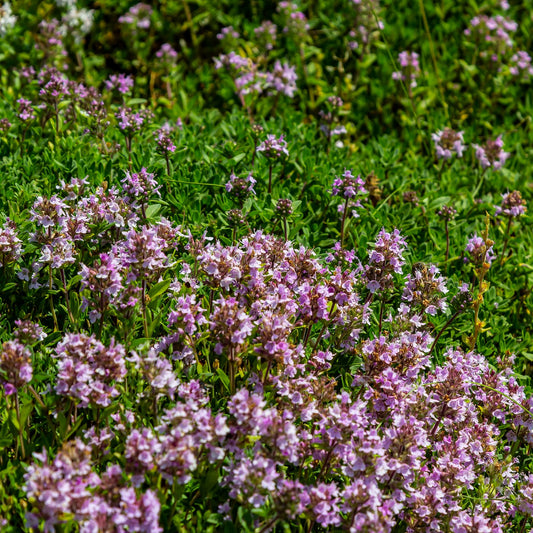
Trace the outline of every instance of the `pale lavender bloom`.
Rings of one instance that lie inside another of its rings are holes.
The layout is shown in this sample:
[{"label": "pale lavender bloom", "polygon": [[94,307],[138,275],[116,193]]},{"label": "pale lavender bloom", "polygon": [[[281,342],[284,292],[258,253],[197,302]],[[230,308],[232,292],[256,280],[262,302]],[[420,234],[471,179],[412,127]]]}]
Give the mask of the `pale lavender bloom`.
[{"label": "pale lavender bloom", "polygon": [[297,90],[296,81],[298,78],[294,67],[291,66],[286,62],[282,64],[278,59],[275,64],[272,72],[267,72],[266,77],[266,87],[270,88],[279,93],[282,93],[292,98]]},{"label": "pale lavender bloom", "polygon": [[469,27],[464,31],[465,35],[471,36],[481,44],[488,48],[488,50],[482,50],[480,55],[497,61],[500,55],[513,47],[513,42],[510,34],[515,32],[519,25],[514,21],[508,18],[499,15],[492,17],[485,15],[480,15],[471,19]]},{"label": "pale lavender bloom", "polygon": [[5,394],[10,395],[16,392],[27,383],[31,381],[33,373],[32,367],[31,354],[30,350],[23,344],[17,341],[7,341],[0,347],[0,381],[3,385]]},{"label": "pale lavender bloom", "polygon": [[415,52],[404,51],[398,54],[398,59],[401,69],[402,70],[393,72],[392,77],[395,80],[402,80],[411,88],[415,88],[417,84],[416,78],[418,78],[421,72],[418,59],[419,55]]},{"label": "pale lavender bloom", "polygon": [[226,38],[226,37],[230,37],[234,39],[238,39],[241,35],[232,27],[234,26],[228,26],[222,28],[219,34],[217,34],[217,39],[222,40]]},{"label": "pale lavender bloom", "polygon": [[283,32],[291,34],[295,37],[300,39],[304,38],[308,31],[310,26],[304,13],[300,11],[296,3],[288,1],[281,1],[278,5],[277,11],[284,17],[284,21],[286,25],[283,29]]},{"label": "pale lavender bloom", "polygon": [[131,29],[147,30],[150,28],[151,22],[152,8],[150,5],[143,3],[138,3],[129,9],[129,11],[118,19],[119,23],[134,27]]},{"label": "pale lavender bloom", "polygon": [[360,175],[354,177],[351,170],[345,170],[341,177],[336,177],[333,183],[332,190],[332,195],[336,196],[340,196],[347,199],[352,198],[360,194],[363,194],[367,192],[364,186],[365,184]]},{"label": "pale lavender bloom", "polygon": [[489,140],[482,146],[474,144],[476,157],[479,161],[483,169],[491,167],[496,170],[498,170],[502,168],[506,161],[510,157],[510,153],[503,151],[503,142],[501,134],[494,140]]},{"label": "pale lavender bloom", "polygon": [[272,50],[276,41],[277,35],[277,26],[269,20],[263,22],[260,26],[254,29],[254,33],[261,44],[266,50]]},{"label": "pale lavender bloom", "polygon": [[166,43],[161,46],[161,47],[156,53],[156,57],[163,63],[169,65],[174,64],[178,56],[177,52],[170,44]]},{"label": "pale lavender bloom", "polygon": [[128,436],[125,445],[124,456],[126,460],[126,469],[129,473],[133,474],[132,479],[134,486],[139,487],[144,480],[145,474],[155,468],[156,459],[161,450],[161,446],[152,430],[148,428],[144,428],[140,431],[135,428]]},{"label": "pale lavender bloom", "polygon": [[449,128],[445,128],[444,130],[432,134],[432,139],[435,144],[436,154],[438,159],[450,160],[454,153],[460,158],[467,147],[464,145],[463,132],[456,132]]},{"label": "pale lavender bloom", "polygon": [[248,196],[256,194],[254,188],[256,181],[253,177],[252,173],[249,173],[246,178],[242,178],[237,176],[232,172],[229,179],[225,186],[226,191],[237,198],[244,201]]},{"label": "pale lavender bloom", "polygon": [[126,134],[132,134],[140,130],[142,126],[145,122],[145,115],[141,111],[135,112],[129,107],[122,106],[116,114],[115,112],[115,116],[118,121],[119,128]]},{"label": "pale lavender bloom", "polygon": [[518,51],[511,57],[509,70],[512,75],[521,77],[524,79],[530,79],[533,75],[533,66],[531,63],[531,56],[525,51]]},{"label": "pale lavender bloom", "polygon": [[155,133],[156,138],[159,152],[163,154],[167,154],[175,152],[176,146],[173,141],[169,134],[168,130],[162,128]]},{"label": "pale lavender bloom", "polygon": [[169,267],[169,262],[165,252],[168,248],[168,243],[159,234],[157,227],[144,226],[139,230],[131,229],[123,234],[125,238],[117,244],[115,251],[122,264],[123,268],[128,270],[128,274],[127,278],[129,282],[139,279],[144,280],[150,280],[160,275],[162,271]]},{"label": "pale lavender bloom", "polygon": [[122,274],[121,270],[122,266],[119,260],[112,254],[108,254],[102,253],[98,262],[95,262],[91,268],[82,263],[79,274],[81,277],[81,286],[82,290],[88,290],[88,294],[83,296],[81,309],[84,310],[90,307],[89,318],[91,323],[95,322],[103,316],[110,304],[119,300],[119,295],[124,288],[122,284]]},{"label": "pale lavender bloom", "polygon": [[411,308],[418,307],[425,313],[431,315],[436,315],[438,311],[444,312],[447,308],[447,302],[444,295],[448,292],[445,278],[439,275],[439,269],[433,264],[428,266],[422,264],[421,266],[413,267],[413,272],[407,276],[405,285],[402,296],[403,300],[409,303]]},{"label": "pale lavender bloom", "polygon": [[16,101],[19,105],[18,117],[24,122],[35,119],[36,117],[33,110],[32,106],[32,102],[23,98],[20,98]]},{"label": "pale lavender bloom", "polygon": [[36,343],[36,342],[44,340],[47,336],[42,327],[38,324],[29,320],[23,320],[17,319],[15,322],[16,328],[13,334],[17,341],[23,344],[27,344],[31,345]]},{"label": "pale lavender bloom", "polygon": [[520,191],[513,191],[513,192],[502,193],[502,206],[495,206],[495,212],[496,216],[503,214],[504,215],[510,218],[517,218],[524,215],[527,210],[526,205],[526,201],[522,197]]},{"label": "pale lavender bloom", "polygon": [[138,173],[132,173],[129,171],[125,171],[125,176],[121,181],[123,190],[126,195],[128,200],[132,201],[136,199],[141,199],[144,203],[150,195],[155,194],[160,195],[159,191],[160,187],[157,182],[153,173],[149,173],[146,168],[143,167]]},{"label": "pale lavender bloom", "polygon": [[486,263],[486,264],[490,265],[495,256],[492,245],[488,246],[487,245],[483,238],[474,233],[474,234],[468,241],[465,249],[469,254],[469,256],[464,258],[466,262],[471,262],[478,267]]},{"label": "pale lavender bloom", "polygon": [[93,336],[88,336],[84,334],[66,334],[62,341],[55,347],[55,356],[58,360],[58,370],[57,384],[55,388],[57,393],[80,401],[79,407],[98,406],[109,406],[112,399],[120,394],[114,386],[112,382],[121,382],[126,375],[125,358],[125,351],[122,345],[116,344],[112,339],[109,348],[105,346]]},{"label": "pale lavender bloom", "polygon": [[22,249],[22,241],[18,236],[16,224],[8,218],[2,228],[0,228],[0,266],[3,267],[15,262],[21,257]]},{"label": "pale lavender bloom", "polygon": [[371,293],[381,290],[390,289],[393,285],[393,273],[402,274],[402,267],[405,263],[403,254],[406,248],[406,242],[397,228],[391,234],[383,228],[378,235],[374,247],[369,256],[369,264],[365,265],[365,270],[363,276],[363,280]]},{"label": "pale lavender bloom", "polygon": [[130,94],[134,86],[134,80],[132,76],[126,75],[121,73],[117,75],[111,75],[105,82],[106,89],[110,91],[116,89],[120,94],[125,95]]},{"label": "pale lavender bloom", "polygon": [[265,140],[257,147],[256,151],[262,153],[269,159],[278,159],[284,156],[288,157],[289,153],[287,147],[287,143],[284,139],[284,137],[282,134],[278,139],[274,134],[269,134]]}]

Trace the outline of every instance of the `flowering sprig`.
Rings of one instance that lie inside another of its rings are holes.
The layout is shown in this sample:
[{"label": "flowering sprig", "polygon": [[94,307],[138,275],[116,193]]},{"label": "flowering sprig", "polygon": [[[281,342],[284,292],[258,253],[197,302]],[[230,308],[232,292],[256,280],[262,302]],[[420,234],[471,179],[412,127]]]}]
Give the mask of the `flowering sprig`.
[{"label": "flowering sprig", "polygon": [[443,128],[445,129],[432,134],[432,139],[435,145],[436,153],[438,159],[450,160],[453,154],[457,155],[457,157],[461,158],[466,148],[464,144],[463,133],[462,131],[456,132],[449,128]]},{"label": "flowering sprig", "polygon": [[339,212],[342,212],[341,231],[341,235],[340,242],[342,247],[344,243],[345,229],[346,220],[348,209],[352,209],[352,216],[357,217],[357,208],[361,207],[361,203],[358,197],[366,193],[365,184],[360,175],[354,177],[351,170],[345,170],[342,176],[334,178],[332,189],[332,196],[339,196],[344,199],[344,203],[339,205]]},{"label": "flowering sprig", "polygon": [[500,266],[502,266],[505,260],[505,253],[506,253],[510,235],[511,228],[514,219],[524,216],[527,210],[526,201],[523,199],[520,191],[513,191],[502,194],[502,204],[495,207],[495,216],[504,216],[508,219],[505,232],[503,248],[501,253]]},{"label": "flowering sprig", "polygon": [[510,153],[504,151],[503,148],[504,143],[501,135],[494,140],[487,140],[485,144],[481,145],[474,144],[476,157],[485,171],[488,168],[493,168],[494,170],[498,170],[502,168],[506,161],[510,157]]},{"label": "flowering sprig", "polygon": [[419,62],[419,55],[415,52],[404,51],[398,54],[398,60],[401,70],[393,72],[392,79],[396,80],[400,80],[404,82],[408,88],[410,96],[413,88],[417,87],[417,79],[421,73]]},{"label": "flowering sprig", "polygon": [[264,155],[269,160],[269,170],[268,193],[272,193],[272,172],[273,164],[275,161],[289,157],[289,153],[286,142],[283,135],[278,138],[272,134],[268,134],[265,140],[256,147],[256,152]]}]

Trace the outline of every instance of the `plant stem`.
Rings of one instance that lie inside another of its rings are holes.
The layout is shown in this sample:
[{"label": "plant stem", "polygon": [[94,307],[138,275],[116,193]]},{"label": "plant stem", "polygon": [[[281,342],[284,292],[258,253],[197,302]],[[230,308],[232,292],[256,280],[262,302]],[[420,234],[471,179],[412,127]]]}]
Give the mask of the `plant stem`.
[{"label": "plant stem", "polygon": [[268,193],[271,194],[272,190],[272,163],[270,163],[269,166],[269,176],[268,189]]},{"label": "plant stem", "polygon": [[429,355],[431,355],[437,343],[441,336],[444,332],[459,315],[461,311],[459,310],[458,310],[451,316],[437,335],[431,346],[429,353]]},{"label": "plant stem", "polygon": [[25,453],[24,445],[23,440],[23,430],[21,422],[20,411],[20,407],[18,395],[18,391],[16,392],[15,393],[15,407],[18,425],[18,429],[20,445],[22,457],[24,458],[26,454]]},{"label": "plant stem", "polygon": [[148,338],[148,328],[147,319],[146,298],[146,280],[143,279],[142,284],[142,310],[143,322],[144,332],[145,338]]},{"label": "plant stem", "polygon": [[446,218],[445,223],[446,243],[445,262],[446,268],[445,266],[446,272],[447,273],[448,271],[448,265],[449,253],[450,243],[449,232],[448,221]]},{"label": "plant stem", "polygon": [[505,255],[505,253],[507,249],[509,240],[510,230],[512,223],[512,218],[510,215],[508,218],[508,222],[505,235],[504,238],[504,244],[501,256],[500,263],[500,267],[503,266]]},{"label": "plant stem", "polygon": [[342,219],[341,224],[341,239],[340,244],[341,242],[341,248],[343,248],[344,240],[345,228],[346,214],[347,212],[349,199],[347,198],[346,198],[344,206]]},{"label": "plant stem", "polygon": [[66,304],[68,315],[72,325],[75,327],[75,321],[72,313],[69,296],[69,292],[67,286],[65,273],[63,268],[61,268],[60,271],[60,275],[63,286],[63,288],[65,296]]},{"label": "plant stem", "polygon": [[[53,300],[53,296],[50,292],[49,298],[51,311],[53,319],[54,325],[54,331],[58,331],[59,330],[57,318],[55,311]],[[50,263],[49,268],[49,288],[51,292],[53,287],[53,282],[52,267]]]}]

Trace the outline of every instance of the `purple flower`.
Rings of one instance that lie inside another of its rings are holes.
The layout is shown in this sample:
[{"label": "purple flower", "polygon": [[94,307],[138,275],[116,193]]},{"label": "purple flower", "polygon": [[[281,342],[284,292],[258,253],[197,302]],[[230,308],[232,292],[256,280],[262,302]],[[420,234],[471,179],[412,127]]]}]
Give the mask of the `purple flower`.
[{"label": "purple flower", "polygon": [[333,183],[332,190],[332,196],[340,196],[347,199],[351,199],[358,195],[363,194],[367,192],[364,186],[365,182],[361,179],[360,175],[354,177],[351,170],[345,170],[341,177],[336,177]]},{"label": "purple flower", "polygon": [[482,146],[474,144],[474,147],[476,151],[476,157],[480,162],[483,169],[491,167],[496,170],[498,170],[502,168],[506,161],[510,157],[510,153],[503,151],[503,142],[501,134],[494,140],[489,140]]},{"label": "purple flower", "polygon": [[105,81],[105,85],[107,90],[111,91],[116,89],[120,94],[125,95],[130,94],[132,90],[134,85],[134,81],[133,77],[121,73],[117,75],[110,75],[109,79]]},{"label": "purple flower", "polygon": [[79,407],[97,406],[109,406],[112,398],[118,396],[118,390],[113,386],[113,382],[121,382],[126,375],[125,360],[125,351],[123,347],[112,340],[108,348],[92,336],[90,337],[84,334],[66,334],[62,341],[55,348],[55,356],[58,360],[58,375],[56,389],[57,393],[80,401]]},{"label": "purple flower", "polygon": [[237,177],[233,172],[230,176],[229,180],[225,186],[226,192],[230,193],[231,196],[233,196],[242,202],[251,195],[255,195],[254,185],[256,184],[256,180],[253,177],[251,171],[246,178]]},{"label": "purple flower", "polygon": [[14,332],[14,336],[19,343],[30,345],[34,344],[37,342],[44,340],[47,336],[42,327],[38,324],[29,320],[21,320],[19,319],[15,321],[16,328]]},{"label": "purple flower", "polygon": [[284,156],[289,157],[289,152],[287,148],[287,143],[284,138],[283,134],[277,139],[274,134],[269,134],[265,140],[260,144],[257,147],[256,151],[261,153],[269,159],[278,159]]},{"label": "purple flower", "polygon": [[272,50],[276,41],[277,35],[277,26],[270,21],[264,21],[262,24],[254,29],[255,36],[256,36],[260,44],[260,46],[266,50]]},{"label": "purple flower", "polygon": [[286,62],[282,65],[278,59],[275,64],[272,72],[268,72],[265,79],[266,87],[272,89],[278,93],[282,93],[291,98],[293,97],[297,89],[296,82],[298,78],[295,71],[295,67],[292,67]]},{"label": "purple flower", "polygon": [[22,241],[18,236],[16,224],[8,218],[3,226],[0,230],[0,266],[4,267],[17,261],[21,257],[22,249]]},{"label": "purple flower", "polygon": [[517,218],[524,215],[527,210],[526,205],[526,201],[522,197],[520,191],[513,191],[513,192],[502,193],[502,206],[495,206],[495,212],[496,216],[500,215],[504,215],[510,218]]},{"label": "purple flower", "polygon": [[129,9],[129,11],[118,19],[119,23],[131,27],[132,31],[139,30],[149,30],[151,23],[152,8],[150,5],[143,3],[138,3]]},{"label": "purple flower", "polygon": [[27,383],[31,381],[33,373],[31,358],[31,353],[27,347],[17,341],[7,341],[0,347],[0,383],[3,384],[6,395],[13,394]]},{"label": "purple flower", "polygon": [[494,257],[492,242],[493,241],[487,242],[475,233],[468,241],[465,249],[469,256],[464,259],[468,262],[472,262],[475,266],[480,266],[484,264],[491,264]]},{"label": "purple flower", "polygon": [[161,46],[161,48],[156,52],[156,56],[160,63],[168,67],[176,63],[176,61],[178,54],[174,48],[170,44],[166,43]]},{"label": "purple flower", "polygon": [[239,39],[240,35],[232,26],[228,26],[222,28],[219,34],[217,34],[217,39],[222,40],[224,40],[226,37],[234,39]]},{"label": "purple flower", "polygon": [[20,98],[16,101],[19,105],[18,117],[24,122],[35,119],[36,117],[33,110],[32,106],[32,102],[23,98]]},{"label": "purple flower", "polygon": [[393,283],[393,273],[401,274],[403,266],[405,262],[403,255],[407,244],[397,228],[391,233],[386,232],[384,227],[378,235],[374,247],[369,256],[369,264],[365,266],[365,270],[363,275],[363,279],[370,292],[374,293],[380,289],[383,290],[392,288]]},{"label": "purple flower", "polygon": [[393,72],[392,77],[395,80],[401,80],[405,82],[410,89],[417,87],[417,82],[416,80],[419,76],[421,72],[418,59],[419,57],[417,53],[413,52],[403,51],[398,55],[398,59],[401,69],[402,70]]},{"label": "purple flower", "polygon": [[450,160],[454,152],[458,157],[462,157],[464,150],[465,152],[466,147],[463,143],[463,131],[456,132],[447,127],[443,130],[432,134],[432,138],[435,144],[436,154],[438,159]]}]

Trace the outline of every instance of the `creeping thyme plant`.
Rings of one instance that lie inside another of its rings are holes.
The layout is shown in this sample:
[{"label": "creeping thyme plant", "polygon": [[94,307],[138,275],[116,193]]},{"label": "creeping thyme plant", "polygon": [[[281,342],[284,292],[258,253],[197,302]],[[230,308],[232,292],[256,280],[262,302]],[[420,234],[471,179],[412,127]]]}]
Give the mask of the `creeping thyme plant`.
[{"label": "creeping thyme plant", "polygon": [[533,530],[533,340],[533,239],[530,210],[533,133],[531,100],[533,23],[527,1],[442,2],[371,0],[193,2],[189,0],[143,3],[126,0],[13,0],[0,5],[0,497],[0,532],[321,532],[523,532]]}]

